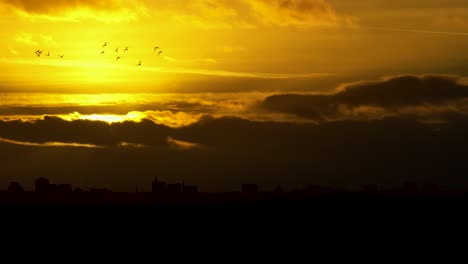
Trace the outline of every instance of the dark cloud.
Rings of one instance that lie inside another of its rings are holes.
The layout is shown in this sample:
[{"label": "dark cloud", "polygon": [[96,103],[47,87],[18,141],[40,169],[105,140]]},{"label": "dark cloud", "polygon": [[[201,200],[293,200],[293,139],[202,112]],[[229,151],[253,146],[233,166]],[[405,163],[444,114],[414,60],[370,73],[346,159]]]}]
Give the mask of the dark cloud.
[{"label": "dark cloud", "polygon": [[367,106],[368,112],[376,111],[379,114],[384,114],[388,111],[399,112],[407,110],[412,107],[425,106],[437,106],[449,104],[468,98],[468,86],[460,82],[461,78],[446,76],[416,76],[406,75],[387,78],[380,81],[354,83],[344,86],[335,93],[331,94],[288,94],[276,95],[266,98],[261,106],[270,111],[289,113],[309,118],[318,119],[328,117],[337,117],[344,114],[343,112],[352,112],[359,108],[365,112]]},{"label": "dark cloud", "polygon": [[13,122],[0,122],[0,137],[19,142],[58,142],[110,146],[102,148],[75,148],[55,146],[18,145],[4,141],[0,142],[1,186],[6,186],[9,181],[16,180],[30,188],[35,177],[45,176],[58,183],[68,182],[85,187],[108,187],[118,190],[133,191],[136,184],[147,191],[154,176],[170,182],[183,180],[191,184],[200,184],[202,191],[237,190],[241,184],[255,182],[266,188],[274,188],[277,184],[287,188],[301,187],[310,184],[331,185],[341,187],[357,187],[364,183],[374,183],[386,186],[396,186],[405,180],[413,180],[423,183],[437,183],[443,186],[461,187],[468,186],[468,179],[458,172],[468,170],[468,118],[463,115],[452,115],[446,123],[426,125],[416,121],[391,118],[381,120],[325,122],[320,124],[255,122],[233,117],[215,118],[207,116],[195,124],[180,128],[165,127],[151,122],[110,124],[88,121],[64,121],[57,118],[49,118],[31,123]]}]

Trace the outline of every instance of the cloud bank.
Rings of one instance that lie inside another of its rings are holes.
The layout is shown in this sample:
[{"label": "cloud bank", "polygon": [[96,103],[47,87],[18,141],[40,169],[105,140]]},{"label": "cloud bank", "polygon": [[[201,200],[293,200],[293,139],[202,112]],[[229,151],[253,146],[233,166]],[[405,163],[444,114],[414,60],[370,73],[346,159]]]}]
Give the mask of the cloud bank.
[{"label": "cloud bank", "polygon": [[378,81],[367,81],[344,85],[333,94],[281,94],[268,97],[261,104],[261,108],[271,111],[292,114],[306,118],[319,120],[328,119],[340,119],[354,118],[352,115],[371,118],[380,118],[386,116],[420,115],[430,117],[450,113],[467,113],[468,86],[464,84],[462,78],[454,76],[432,75],[419,76],[409,75],[388,77]]},{"label": "cloud bank", "polygon": [[[357,188],[365,183],[373,183],[385,186],[399,186],[404,180],[412,180],[424,183],[435,183],[458,188],[468,185],[468,179],[458,172],[468,170],[468,138],[468,119],[466,115],[452,115],[445,124],[423,124],[414,120],[396,118],[362,121],[354,120],[318,123],[257,122],[233,117],[216,118],[207,116],[190,126],[175,128],[158,125],[148,120],[141,123],[130,122],[110,124],[96,121],[67,121],[57,118],[48,118],[34,122],[22,122],[18,121],[0,122],[0,137],[7,140],[0,140],[0,164],[4,177],[0,177],[0,185],[6,186],[12,178],[26,185],[39,176],[46,176],[60,182],[69,182],[83,187],[102,186],[120,190],[133,191],[135,184],[146,187],[155,176],[170,182],[184,180],[188,183],[199,184],[204,191],[226,191],[237,190],[242,183],[255,182],[266,188],[272,189],[278,185],[288,188],[297,188],[312,184]],[[105,146],[100,148],[67,147],[70,143]],[[46,142],[63,142],[63,146],[44,146]],[[38,142],[33,144],[18,144],[22,142]]]}]

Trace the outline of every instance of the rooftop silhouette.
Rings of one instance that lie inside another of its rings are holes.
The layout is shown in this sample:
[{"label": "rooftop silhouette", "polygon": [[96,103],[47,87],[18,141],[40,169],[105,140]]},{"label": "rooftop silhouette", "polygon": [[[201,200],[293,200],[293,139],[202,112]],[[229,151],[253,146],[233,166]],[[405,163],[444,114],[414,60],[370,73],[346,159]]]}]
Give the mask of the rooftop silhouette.
[{"label": "rooftop silhouette", "polygon": [[373,184],[364,184],[361,190],[355,191],[315,185],[309,185],[304,188],[285,191],[280,185],[273,190],[260,190],[259,185],[250,183],[241,185],[239,191],[220,193],[208,193],[200,192],[198,186],[181,183],[168,183],[160,181],[156,177],[152,183],[152,188],[150,192],[140,192],[137,187],[135,192],[130,193],[114,192],[110,189],[98,188],[93,188],[86,190],[67,184],[52,184],[47,178],[41,177],[35,181],[34,191],[25,190],[19,182],[11,182],[6,191],[0,191],[0,206],[63,206],[73,208],[89,208],[105,206],[124,207],[147,206],[175,206],[180,205],[203,206],[209,205],[227,207],[234,205],[252,205],[264,207],[275,208],[286,204],[290,206],[304,206],[308,208],[366,208],[370,205],[374,208],[390,208],[414,206],[425,208],[429,208],[433,206],[451,206],[468,204],[468,190],[443,190],[434,184],[427,184],[419,185],[415,182],[403,182],[400,189],[384,190]]}]

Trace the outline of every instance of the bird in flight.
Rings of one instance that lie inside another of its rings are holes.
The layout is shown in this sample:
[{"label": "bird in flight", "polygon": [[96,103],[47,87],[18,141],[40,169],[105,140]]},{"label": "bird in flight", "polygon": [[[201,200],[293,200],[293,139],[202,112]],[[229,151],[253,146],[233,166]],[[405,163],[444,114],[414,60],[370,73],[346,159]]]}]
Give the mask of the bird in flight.
[{"label": "bird in flight", "polygon": [[162,54],[163,52],[164,51],[159,51],[158,56]]},{"label": "bird in flight", "polygon": [[159,47],[155,47],[154,50],[155,52],[158,48],[159,50]]},{"label": "bird in flight", "polygon": [[128,47],[127,46],[124,50],[125,51],[123,52],[128,51]]},{"label": "bird in flight", "polygon": [[116,61],[119,61],[120,57],[118,57],[117,56]]},{"label": "bird in flight", "polygon": [[37,57],[40,57],[43,51],[39,50],[38,49],[35,53]]},{"label": "bird in flight", "polygon": [[142,60],[140,60],[138,65],[136,66],[141,66],[142,64]]},{"label": "bird in flight", "polygon": [[105,42],[102,47],[107,47],[107,42]]}]

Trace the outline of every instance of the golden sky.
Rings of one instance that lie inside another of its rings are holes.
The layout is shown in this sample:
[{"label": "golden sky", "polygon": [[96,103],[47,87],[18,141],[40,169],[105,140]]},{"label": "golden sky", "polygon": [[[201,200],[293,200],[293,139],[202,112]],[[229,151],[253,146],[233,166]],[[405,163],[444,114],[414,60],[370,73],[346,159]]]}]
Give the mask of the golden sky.
[{"label": "golden sky", "polygon": [[10,181],[31,182],[38,176],[48,175],[53,182],[67,182],[87,187],[108,186],[118,190],[134,190],[135,183],[146,187],[157,175],[169,182],[185,180],[212,190],[234,190],[242,183],[258,183],[272,189],[278,185],[295,188],[309,184],[360,185],[364,183],[401,183],[399,179],[468,186],[455,170],[466,171],[468,119],[468,5],[465,0],[120,0],[0,0],[0,169],[0,189]]},{"label": "golden sky", "polygon": [[[463,1],[451,0],[404,1],[346,0],[148,0],[65,1],[1,0],[0,5],[1,48],[0,53],[0,82],[2,91],[109,92],[159,92],[236,91],[236,87],[224,87],[225,83],[233,79],[242,83],[261,80],[261,86],[268,87],[279,79],[285,81],[286,86],[300,82],[306,85],[312,80],[348,76],[359,80],[367,76],[379,76],[404,73],[445,73],[464,74],[468,57],[464,53],[468,44],[468,31],[468,9]],[[153,49],[158,45],[163,52],[159,57]],[[39,58],[33,53],[39,49],[44,51]],[[108,46],[102,47],[106,41]]]}]

